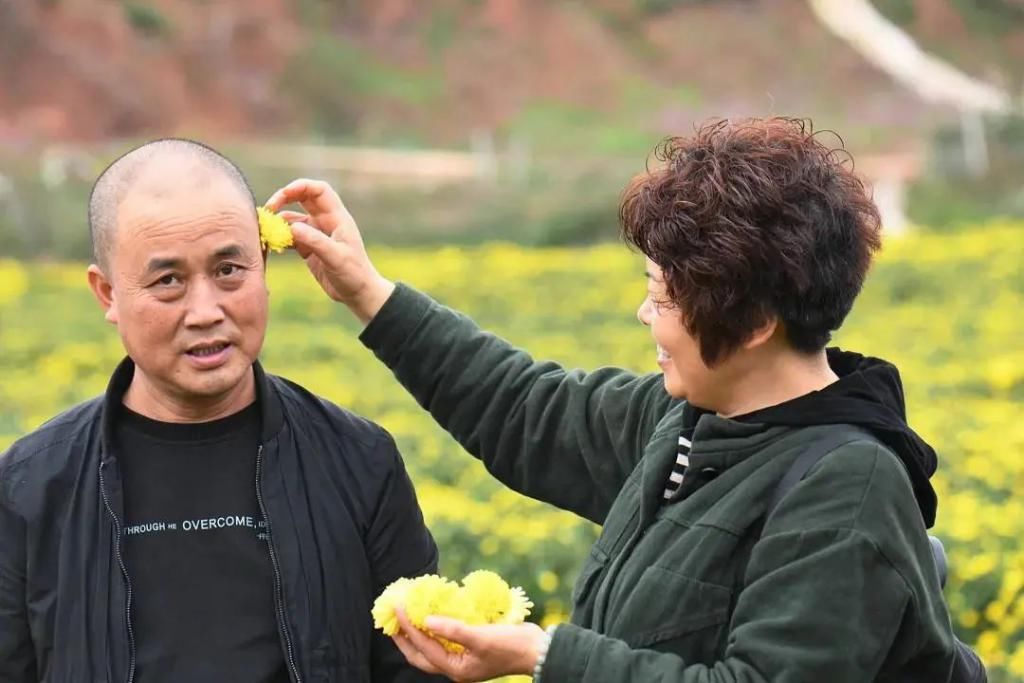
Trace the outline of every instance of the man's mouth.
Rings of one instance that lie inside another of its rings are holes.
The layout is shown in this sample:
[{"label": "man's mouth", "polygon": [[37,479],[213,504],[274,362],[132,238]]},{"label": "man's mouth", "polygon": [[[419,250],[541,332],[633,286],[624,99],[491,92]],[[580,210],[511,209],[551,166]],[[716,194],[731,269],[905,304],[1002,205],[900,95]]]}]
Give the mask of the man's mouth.
[{"label": "man's mouth", "polygon": [[657,346],[657,361],[660,363],[667,362],[672,358],[661,346]]},{"label": "man's mouth", "polygon": [[196,345],[188,349],[186,353],[191,356],[202,358],[216,355],[230,346],[229,342],[215,342],[213,343]]}]

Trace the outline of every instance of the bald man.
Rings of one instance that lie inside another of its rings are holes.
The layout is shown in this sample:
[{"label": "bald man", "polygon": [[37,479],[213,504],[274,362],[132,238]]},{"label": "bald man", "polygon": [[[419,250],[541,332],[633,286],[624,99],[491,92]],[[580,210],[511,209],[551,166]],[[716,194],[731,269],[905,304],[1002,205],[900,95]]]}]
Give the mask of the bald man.
[{"label": "bald man", "polygon": [[107,321],[117,327],[128,357],[115,369],[105,394],[65,412],[16,442],[0,460],[0,682],[192,682],[406,681],[437,680],[409,667],[390,639],[372,630],[370,608],[377,592],[396,578],[437,571],[437,551],[392,438],[381,429],[285,380],[265,373],[257,359],[267,327],[268,298],[253,195],[239,169],[214,150],[190,140],[161,140],[138,147],[117,160],[95,181],[88,217],[96,257],[87,279]]}]

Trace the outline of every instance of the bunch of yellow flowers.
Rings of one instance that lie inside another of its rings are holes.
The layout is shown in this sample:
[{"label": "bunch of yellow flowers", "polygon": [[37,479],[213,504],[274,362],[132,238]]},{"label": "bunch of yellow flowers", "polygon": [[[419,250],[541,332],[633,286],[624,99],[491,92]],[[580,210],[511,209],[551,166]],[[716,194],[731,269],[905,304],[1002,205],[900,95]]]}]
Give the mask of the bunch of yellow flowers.
[{"label": "bunch of yellow flowers", "polygon": [[[389,585],[376,600],[372,609],[374,626],[389,636],[395,635],[399,629],[395,608],[403,608],[409,620],[416,628],[434,637],[424,624],[427,616],[441,616],[453,618],[472,625],[495,624],[522,624],[533,606],[521,587],[512,587],[494,571],[477,570],[464,577],[461,585],[438,575],[426,575],[410,579],[402,578]],[[462,646],[441,638],[437,638],[450,652],[462,652]]]}]

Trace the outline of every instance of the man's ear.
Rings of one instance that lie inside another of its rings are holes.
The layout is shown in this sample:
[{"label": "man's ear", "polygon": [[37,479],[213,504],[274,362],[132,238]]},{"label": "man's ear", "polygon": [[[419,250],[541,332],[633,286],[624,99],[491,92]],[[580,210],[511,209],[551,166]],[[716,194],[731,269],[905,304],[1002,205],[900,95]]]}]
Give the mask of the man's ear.
[{"label": "man's ear", "polygon": [[91,264],[87,271],[89,286],[98,302],[105,312],[105,318],[107,322],[114,324],[118,323],[118,318],[116,301],[113,296],[113,286],[101,268],[95,264]]}]

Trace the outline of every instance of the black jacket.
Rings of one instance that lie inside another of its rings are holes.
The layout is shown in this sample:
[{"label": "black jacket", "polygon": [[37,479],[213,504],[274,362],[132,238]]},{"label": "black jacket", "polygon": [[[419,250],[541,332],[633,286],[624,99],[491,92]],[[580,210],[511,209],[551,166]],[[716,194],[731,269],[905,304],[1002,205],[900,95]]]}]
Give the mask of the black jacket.
[{"label": "black jacket", "polygon": [[[438,680],[411,668],[389,638],[372,629],[371,607],[374,597],[393,579],[436,571],[438,555],[395,444],[383,429],[351,414],[284,379],[266,375],[258,363],[254,365],[263,429],[254,483],[268,525],[282,647],[293,681],[318,682],[410,681]],[[135,370],[127,358],[115,371],[106,394],[67,411],[16,442],[0,460],[0,682],[119,683],[132,680],[134,664],[130,583],[120,556],[122,493],[116,454],[111,450],[112,419]]]}]

